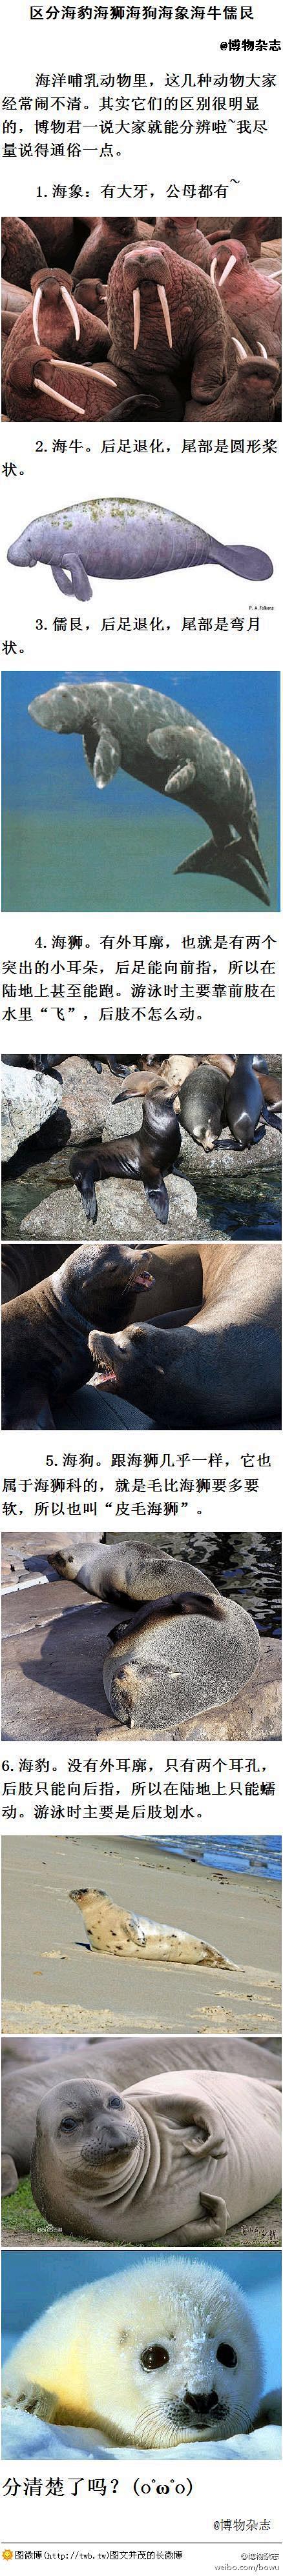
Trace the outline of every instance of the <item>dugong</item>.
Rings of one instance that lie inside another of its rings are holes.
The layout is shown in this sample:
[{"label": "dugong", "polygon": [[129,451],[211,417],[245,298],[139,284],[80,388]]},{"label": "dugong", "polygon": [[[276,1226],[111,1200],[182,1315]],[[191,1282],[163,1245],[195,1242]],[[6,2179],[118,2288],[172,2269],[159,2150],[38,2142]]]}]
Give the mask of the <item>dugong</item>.
[{"label": "dugong", "polygon": [[36,2205],[52,2225],[80,2238],[123,2244],[167,2243],[189,2245],[223,2242],[230,2228],[262,2206],[281,2190],[281,2096],[275,2085],[226,2072],[193,2070],[165,2073],[142,2080],[122,2094],[101,2081],[65,2080],[45,2093],[37,2110],[36,2131],[31,2160],[31,2186]]},{"label": "dugong", "polygon": [[30,523],[8,550],[7,560],[18,567],[33,567],[38,563],[50,565],[56,585],[63,594],[84,601],[92,597],[89,575],[106,580],[134,580],[181,569],[215,564],[248,581],[260,582],[270,579],[273,569],[271,558],[256,547],[225,545],[194,524],[155,504],[111,496],[66,505],[62,509],[39,517]]},{"label": "dugong", "polygon": [[192,873],[194,868],[210,874],[218,871],[269,901],[268,879],[259,848],[259,826],[256,799],[252,782],[240,758],[184,706],[160,691],[133,681],[115,681],[110,676],[101,681],[66,682],[36,697],[29,705],[29,714],[44,730],[82,735],[84,753],[96,791],[108,789],[119,767],[142,784],[200,814],[210,830],[211,838],[182,862],[175,873]]},{"label": "dugong", "polygon": [[178,1928],[152,1921],[139,1915],[131,1914],[109,1899],[103,1890],[70,1889],[70,1898],[80,1907],[89,1939],[89,1948],[106,1956],[140,1957],[160,1963],[215,1967],[228,1970],[236,1964],[198,1937]]},{"label": "dugong", "polygon": [[246,2301],[235,2282],[219,2266],[171,2254],[153,2258],[145,2255],[141,2263],[92,2281],[55,2302],[22,2337],[8,2357],[3,2376],[3,2405],[18,2406],[52,2423],[95,2427],[111,2450],[114,2444],[139,2450],[168,2450],[194,2441],[227,2440],[238,2431],[248,2432],[259,2404],[264,2376],[261,2346]]}]

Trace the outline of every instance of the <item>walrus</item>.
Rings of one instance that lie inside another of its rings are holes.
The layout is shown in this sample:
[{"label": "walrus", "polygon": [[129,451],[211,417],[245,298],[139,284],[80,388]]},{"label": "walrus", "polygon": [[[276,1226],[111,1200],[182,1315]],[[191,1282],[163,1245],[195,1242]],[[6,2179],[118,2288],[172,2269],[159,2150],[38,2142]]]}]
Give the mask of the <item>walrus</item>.
[{"label": "walrus", "polygon": [[170,217],[166,216],[155,219],[153,238],[154,242],[160,239],[166,243],[179,256],[210,274],[211,254],[211,244],[198,220],[194,218]]},{"label": "walrus", "polygon": [[174,2254],[145,2256],[138,2265],[129,2264],[116,2275],[108,2272],[56,2301],[24,2335],[9,2354],[3,2373],[3,2407],[12,2404],[56,2424],[95,2427],[107,2444],[152,2451],[175,2449],[186,2443],[226,2440],[238,2431],[247,2432],[259,2405],[263,2383],[262,2349],[244,2296],[220,2266]]},{"label": "walrus", "polygon": [[174,1733],[174,1739],[185,1721],[189,1735],[202,1711],[233,1703],[257,1669],[260,1657],[260,1640],[255,1624],[248,1614],[234,1601],[224,1600],[206,1577],[205,1583],[196,1566],[179,1567],[175,1558],[174,1563],[179,1580],[179,1593],[172,1597],[169,1582],[166,1596],[150,1602],[133,1616],[130,1623],[120,1621],[110,1635],[103,1670],[104,1689],[113,1714],[120,1722],[140,1729],[145,1722],[155,1733]]},{"label": "walrus", "polygon": [[102,282],[107,283],[109,271],[122,244],[134,239],[136,231],[135,219],[124,217],[110,218],[97,218],[79,252],[75,262],[72,281],[74,287],[83,278],[93,276]]},{"label": "walrus", "polygon": [[109,496],[65,504],[62,508],[34,519],[7,549],[7,561],[17,568],[34,568],[37,564],[50,566],[56,586],[64,596],[85,601],[92,597],[89,575],[102,580],[134,580],[207,565],[217,565],[238,578],[258,583],[272,578],[273,566],[270,556],[251,544],[234,546],[219,541],[201,528],[158,504],[129,498]]},{"label": "walrus", "polygon": [[218,1140],[225,1121],[224,1116],[224,1107],[226,1096],[226,1075],[214,1065],[201,1061],[196,1070],[190,1073],[180,1087],[179,1098],[179,1110],[181,1125],[202,1147],[204,1151],[211,1152]]},{"label": "walrus", "polygon": [[114,1175],[141,1181],[150,1206],[162,1225],[167,1225],[169,1213],[169,1199],[163,1175],[175,1168],[181,1149],[181,1132],[172,1097],[159,1098],[154,1094],[143,1103],[142,1124],[137,1134],[100,1141],[92,1149],[75,1156],[71,1162],[71,1171],[85,1210],[86,1217],[96,1223],[98,1213],[95,1182]]},{"label": "walrus", "polygon": [[195,1936],[175,1927],[151,1921],[139,1915],[130,1914],[108,1898],[103,1890],[70,1889],[70,1898],[80,1907],[88,1937],[88,1947],[104,1956],[142,1957],[160,1963],[177,1964],[190,1966],[217,1967],[229,1971],[235,1963]]},{"label": "walrus", "polygon": [[107,295],[107,311],[110,334],[110,360],[127,370],[130,376],[150,394],[152,383],[162,370],[183,390],[184,403],[190,394],[202,404],[216,396],[235,364],[235,354],[231,324],[223,328],[224,305],[209,277],[187,260],[183,260],[166,242],[157,240],[155,235],[150,244],[138,242],[121,250],[110,272]]},{"label": "walrus", "polygon": [[[33,296],[26,311],[16,320],[3,354],[3,387],[7,416],[17,418],[50,417],[50,403],[56,414],[56,400],[59,411],[65,401],[67,410],[78,407],[84,415],[88,386],[89,368],[93,369],[94,360],[107,358],[110,335],[102,312],[92,315],[71,296],[68,275],[58,267],[50,271],[45,267],[36,270],[33,276]],[[72,393],[73,368],[71,362],[74,353],[76,359],[75,382]]]},{"label": "walrus", "polygon": [[[202,1244],[203,1303],[189,1324],[177,1324],[171,1333],[163,1324],[134,1324],[125,1332],[99,1335],[95,1345],[99,1359],[108,1358],[115,1371],[117,1389],[129,1401],[147,1411],[152,1422],[164,1429],[263,1427],[281,1427],[281,1265],[279,1244],[260,1243],[260,1258],[257,1244]],[[90,1332],[90,1350],[94,1349],[94,1338]]]},{"label": "walrus", "polygon": [[36,2205],[51,2225],[79,2238],[124,2244],[170,2243],[191,2245],[225,2241],[228,2229],[261,2208],[281,2190],[281,2099],[276,2085],[226,2072],[167,2072],[139,2082],[122,2093],[94,2077],[93,2081],[67,2078],[45,2093],[37,2110],[36,2131],[31,2158],[31,2188]]},{"label": "walrus", "polygon": [[41,248],[39,234],[25,220],[3,216],[1,226],[1,247],[2,277],[12,284],[29,290],[33,272],[40,265],[45,266],[44,254]]},{"label": "walrus", "polygon": [[254,353],[281,361],[281,296],[279,279],[272,279],[250,263],[245,245],[233,235],[223,246],[217,245],[211,261],[210,275],[225,309],[236,329],[242,332]]},{"label": "walrus", "polygon": [[260,1082],[253,1068],[253,1054],[237,1056],[234,1071],[226,1087],[225,1102],[225,1121],[228,1125],[238,1147],[243,1150],[252,1145],[260,1120],[264,1120],[264,1100]]},{"label": "walrus", "polygon": [[[93,1372],[94,1350],[89,1351],[89,1325],[95,1314],[100,1320],[104,1314],[129,1317],[134,1310],[139,1286],[145,1291],[151,1284],[152,1275],[147,1257],[118,1246],[105,1244],[98,1247],[80,1245],[63,1264],[41,1283],[7,1304],[2,1310],[3,1419],[7,1426],[54,1423],[53,1406],[72,1390],[82,1386]],[[100,1383],[113,1383],[113,1366],[98,1362]]]}]

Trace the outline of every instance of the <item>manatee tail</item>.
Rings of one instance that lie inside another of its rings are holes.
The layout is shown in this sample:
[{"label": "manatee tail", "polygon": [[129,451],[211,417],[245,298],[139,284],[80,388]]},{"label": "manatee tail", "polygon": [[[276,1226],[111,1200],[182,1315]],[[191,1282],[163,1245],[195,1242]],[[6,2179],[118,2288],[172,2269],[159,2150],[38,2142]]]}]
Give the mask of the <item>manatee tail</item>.
[{"label": "manatee tail", "polygon": [[273,564],[271,558],[260,550],[244,546],[229,547],[217,542],[217,540],[211,537],[210,544],[209,560],[218,563],[235,575],[249,581],[261,582],[270,579],[273,573]]}]

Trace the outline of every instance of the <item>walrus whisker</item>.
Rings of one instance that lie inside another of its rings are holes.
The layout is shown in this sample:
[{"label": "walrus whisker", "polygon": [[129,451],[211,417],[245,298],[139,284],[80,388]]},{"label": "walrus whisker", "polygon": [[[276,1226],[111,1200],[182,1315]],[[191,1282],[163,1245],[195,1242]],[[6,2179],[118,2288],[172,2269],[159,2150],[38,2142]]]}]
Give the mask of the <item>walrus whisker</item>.
[{"label": "walrus whisker", "polygon": [[72,297],[65,286],[61,285],[61,291],[62,297],[69,311],[74,324],[76,340],[79,341],[81,335],[80,332],[80,324],[79,317],[76,306]]},{"label": "walrus whisker", "polygon": [[41,301],[42,299],[42,287],[39,286],[36,291],[35,297],[33,302],[32,317],[34,336],[38,346],[40,347],[40,342],[38,324],[38,319]]},{"label": "walrus whisker", "polygon": [[40,379],[34,378],[35,388],[41,390],[57,403],[66,408],[77,417],[85,418],[85,408],[67,398],[66,394],[61,395],[56,388],[52,388],[48,382]]},{"label": "walrus whisker", "polygon": [[170,317],[168,304],[165,287],[159,284],[157,286],[157,293],[163,311],[168,342],[169,342],[169,346],[172,350],[172,335]]},{"label": "walrus whisker", "polygon": [[133,289],[134,328],[134,352],[138,345],[140,330],[140,292],[138,286]]}]

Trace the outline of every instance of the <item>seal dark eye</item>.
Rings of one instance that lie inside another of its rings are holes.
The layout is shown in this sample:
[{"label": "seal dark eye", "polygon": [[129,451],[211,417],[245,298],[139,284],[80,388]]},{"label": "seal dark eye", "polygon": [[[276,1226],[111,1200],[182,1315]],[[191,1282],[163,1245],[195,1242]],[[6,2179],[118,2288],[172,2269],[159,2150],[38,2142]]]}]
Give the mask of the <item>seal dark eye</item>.
[{"label": "seal dark eye", "polygon": [[76,2128],[77,2124],[77,2116],[71,2116],[66,2115],[61,2121],[60,2126],[60,2134],[64,2131],[71,2131]]},{"label": "seal dark eye", "polygon": [[169,2356],[168,2350],[164,2345],[154,2344],[145,2348],[141,2355],[141,2365],[147,2370],[156,2370],[162,2368],[168,2364]]},{"label": "seal dark eye", "polygon": [[223,2342],[218,2346],[216,2358],[224,2367],[234,2369],[237,2365],[237,2353],[230,2343]]}]

